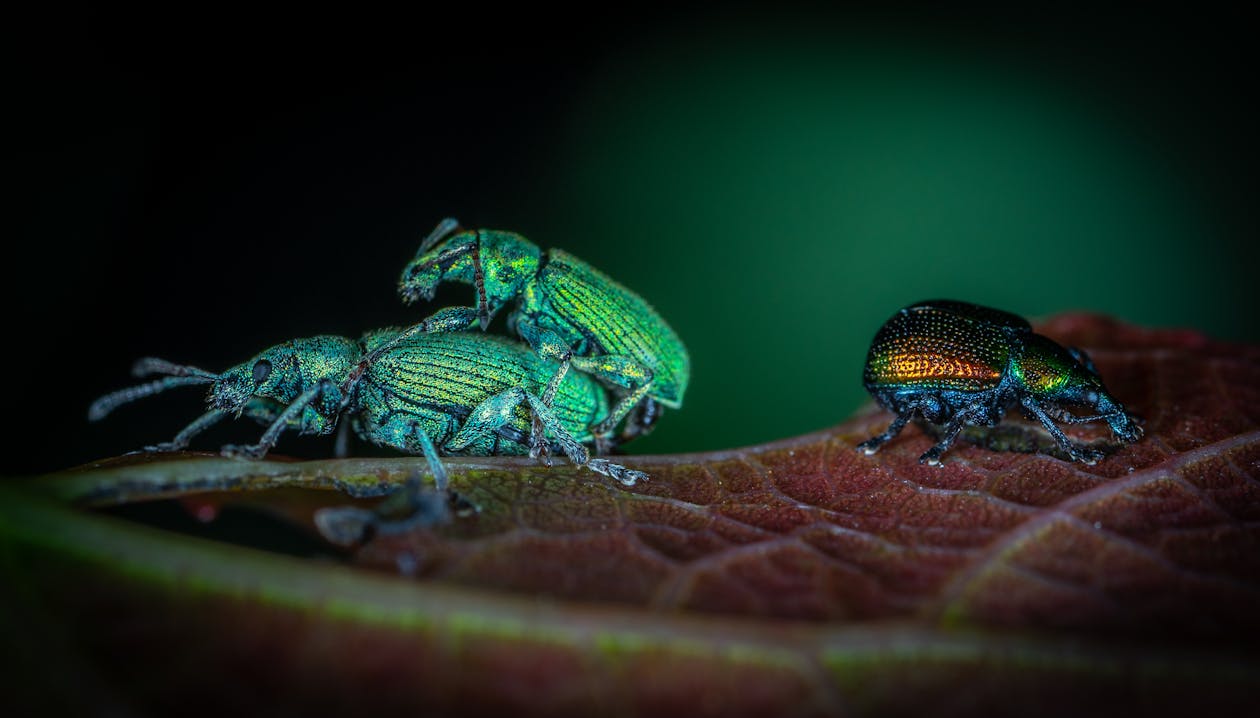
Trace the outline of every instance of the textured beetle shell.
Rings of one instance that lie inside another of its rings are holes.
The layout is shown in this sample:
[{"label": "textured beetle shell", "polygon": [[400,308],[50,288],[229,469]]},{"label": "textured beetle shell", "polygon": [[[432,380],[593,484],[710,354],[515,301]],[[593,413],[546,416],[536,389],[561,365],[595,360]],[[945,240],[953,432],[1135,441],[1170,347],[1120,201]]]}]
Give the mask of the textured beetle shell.
[{"label": "textured beetle shell", "polygon": [[1034,334],[1023,338],[1021,355],[1012,364],[1012,370],[1020,384],[1034,396],[1051,395],[1069,384],[1080,384],[1094,387],[1102,391],[1101,379],[1087,370],[1062,347],[1048,338]]},{"label": "textured beetle shell", "polygon": [[523,314],[556,331],[570,344],[585,343],[587,355],[626,355],[647,364],[655,376],[651,396],[665,407],[679,408],[689,379],[690,361],[683,343],[661,316],[645,301],[587,263],[562,250],[552,249],[548,251],[549,259],[534,286],[525,292],[520,310]]},{"label": "textured beetle shell", "polygon": [[[357,391],[357,429],[365,439],[410,451],[414,447],[397,445],[411,440],[383,430],[397,414],[419,423],[439,447],[452,436],[469,413],[486,398],[519,386],[538,396],[556,368],[522,344],[492,335],[476,333],[421,333],[408,339],[381,355],[361,379]],[[551,409],[561,423],[579,443],[593,440],[587,427],[603,419],[608,413],[606,394],[590,377],[569,371],[557,392]],[[459,453],[474,454],[527,454],[530,417],[525,403],[515,409],[514,419],[487,445],[476,444]],[[391,336],[380,332],[364,339],[369,350]]]},{"label": "textured beetle shell", "polygon": [[940,389],[978,391],[992,389],[999,386],[1012,354],[1007,331],[1022,333],[1031,331],[1026,321],[1013,314],[957,302],[942,300],[917,304],[900,311],[880,328],[870,347],[864,373],[864,380],[868,390],[905,386],[917,389]]}]

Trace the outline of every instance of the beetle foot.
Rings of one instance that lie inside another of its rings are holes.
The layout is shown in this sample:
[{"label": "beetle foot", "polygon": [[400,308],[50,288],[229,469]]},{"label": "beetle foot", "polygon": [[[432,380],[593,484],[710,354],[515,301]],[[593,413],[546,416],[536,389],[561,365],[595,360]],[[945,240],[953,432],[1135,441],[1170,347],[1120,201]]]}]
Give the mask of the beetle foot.
[{"label": "beetle foot", "polygon": [[533,459],[541,459],[542,463],[548,467],[552,466],[551,456],[551,447],[545,436],[545,427],[539,416],[534,416],[531,425],[531,430],[529,438],[530,443],[529,456]]},{"label": "beetle foot", "polygon": [[587,467],[596,472],[611,477],[626,486],[633,486],[639,481],[646,481],[650,478],[647,473],[627,468],[604,459],[592,459],[585,463]]},{"label": "beetle foot", "polygon": [[919,461],[920,464],[938,467],[942,465],[941,459],[942,451],[939,451],[934,447],[920,456]]},{"label": "beetle foot", "polygon": [[878,437],[867,440],[860,443],[856,446],[856,450],[867,456],[871,456],[877,453],[883,442],[878,441]]},{"label": "beetle foot", "polygon": [[545,466],[549,467],[553,465],[550,448],[546,442],[540,442],[532,444],[529,453],[530,458],[541,461]]},{"label": "beetle foot", "polygon": [[540,460],[545,466],[552,467],[551,449],[547,441],[540,440],[532,443],[529,452],[530,459]]},{"label": "beetle foot", "polygon": [[263,445],[227,445],[222,448],[220,453],[225,457],[252,460],[259,460],[265,457],[269,448]]},{"label": "beetle foot", "polygon": [[1078,461],[1087,465],[1093,465],[1098,463],[1105,455],[1103,451],[1083,446],[1072,446],[1068,452],[1073,461]]}]

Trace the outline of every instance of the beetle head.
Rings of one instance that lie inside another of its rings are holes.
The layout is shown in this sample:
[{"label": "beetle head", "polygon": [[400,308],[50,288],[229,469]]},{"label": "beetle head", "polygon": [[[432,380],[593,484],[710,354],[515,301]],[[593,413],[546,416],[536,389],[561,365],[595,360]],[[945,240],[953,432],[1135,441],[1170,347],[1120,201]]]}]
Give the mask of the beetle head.
[{"label": "beetle head", "polygon": [[1043,397],[1058,403],[1087,408],[1097,415],[1093,418],[1106,420],[1117,438],[1126,443],[1131,443],[1142,436],[1143,431],[1136,421],[1106,389],[1098,372],[1090,357],[1084,351],[1074,347],[1066,348],[1060,347],[1049,340],[1034,335],[1040,342],[1039,350],[1046,359],[1046,363],[1055,367],[1055,371],[1060,373],[1060,383]]},{"label": "beetle head", "polygon": [[232,367],[221,373],[208,393],[207,401],[211,408],[234,412],[239,416],[250,399],[257,397],[272,400],[284,406],[296,399],[304,389],[304,367],[311,367],[318,358],[318,350],[308,345],[315,340],[294,340],[268,348],[247,361]]},{"label": "beetle head", "polygon": [[422,299],[431,301],[439,284],[447,280],[478,286],[479,293],[484,292],[490,314],[522,292],[525,286],[538,272],[541,252],[536,245],[516,233],[493,230],[457,231],[434,241],[433,234],[422,246],[420,252],[404,269],[399,284],[399,292],[405,302],[409,303]]}]

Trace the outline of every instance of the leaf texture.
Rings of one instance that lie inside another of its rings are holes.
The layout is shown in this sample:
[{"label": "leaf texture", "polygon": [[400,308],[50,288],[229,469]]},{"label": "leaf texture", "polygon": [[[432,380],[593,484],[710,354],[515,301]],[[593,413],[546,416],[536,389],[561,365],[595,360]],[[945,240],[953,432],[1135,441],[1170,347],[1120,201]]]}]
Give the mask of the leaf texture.
[{"label": "leaf texture", "polygon": [[[1256,349],[1216,344],[1190,332],[1142,332],[1095,317],[1067,316],[1042,329],[1065,344],[1088,346],[1112,391],[1146,421],[1147,439],[1115,450],[1096,466],[1073,463],[1042,453],[1000,451],[959,442],[942,467],[919,466],[917,458],[934,440],[912,427],[873,458],[855,452],[855,444],[883,430],[891,415],[873,408],[829,431],[760,447],[708,455],[636,458],[628,463],[651,473],[653,480],[629,491],[572,468],[497,471],[482,468],[461,476],[455,487],[481,507],[481,514],[448,528],[373,541],[358,553],[358,561],[388,570],[400,566],[424,579],[581,600],[621,602],[669,611],[694,611],[837,622],[908,616],[932,622],[1142,632],[1156,625],[1166,632],[1221,636],[1260,630],[1254,607],[1260,603],[1260,356]],[[978,442],[1046,448],[1054,443],[1041,427],[1012,415],[1000,441],[973,430]],[[1073,435],[1107,444],[1106,427],[1084,426]]]},{"label": "leaf texture", "polygon": [[[227,679],[234,686],[196,705],[208,715],[243,706],[288,712],[423,710],[437,713],[760,715],[1026,713],[1225,710],[1250,704],[1260,670],[1252,645],[1260,629],[1260,348],[1216,343],[1190,331],[1147,331],[1091,315],[1064,315],[1038,328],[1056,340],[1088,349],[1111,392],[1145,420],[1146,438],[1133,445],[1111,445],[1104,426],[1073,426],[1068,434],[1109,450],[1095,466],[1064,462],[1041,427],[1012,415],[999,430],[970,431],[936,468],[916,462],[934,440],[913,425],[871,458],[853,449],[892,418],[872,405],[833,429],[766,445],[710,454],[621,457],[653,478],[629,490],[588,471],[515,459],[451,459],[452,486],[480,510],[446,525],[370,541],[330,564],[183,537],[71,508],[178,498],[201,516],[244,502],[313,534],[313,511],[352,500],[368,505],[425,465],[412,458],[250,463],[200,455],[114,459],[62,474],[0,485],[0,531],[8,575],[23,578],[7,609],[12,634],[51,653],[48,663],[103,677],[90,696],[165,711]],[[61,628],[50,644],[39,629],[50,621]],[[190,644],[198,649],[173,665],[167,658]],[[124,648],[129,661],[106,660]]]}]

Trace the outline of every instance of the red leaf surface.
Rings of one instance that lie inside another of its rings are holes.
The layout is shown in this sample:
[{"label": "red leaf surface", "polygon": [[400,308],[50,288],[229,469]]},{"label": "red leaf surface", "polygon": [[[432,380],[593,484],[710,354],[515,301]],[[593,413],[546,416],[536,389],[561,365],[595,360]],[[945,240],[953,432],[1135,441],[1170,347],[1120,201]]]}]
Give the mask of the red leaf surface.
[{"label": "red leaf surface", "polygon": [[[9,572],[25,576],[41,608],[92,636],[84,658],[146,707],[176,708],[178,697],[232,675],[256,706],[289,711],[405,708],[455,714],[482,711],[718,715],[876,713],[1075,712],[1221,710],[1249,703],[1260,665],[1250,647],[1260,630],[1260,349],[1211,341],[1190,331],[1145,331],[1094,316],[1069,314],[1040,327],[1053,339],[1088,349],[1112,393],[1145,420],[1146,437],[1135,445],[1111,446],[1105,426],[1070,426],[1069,434],[1112,449],[1096,466],[1065,462],[1041,427],[1012,416],[999,431],[972,431],[934,468],[916,462],[934,440],[913,426],[871,458],[854,451],[855,444],[881,431],[892,417],[872,406],[831,430],[758,447],[696,455],[623,457],[653,478],[629,490],[586,471],[513,459],[452,459],[452,486],[481,510],[441,527],[371,541],[347,557],[359,569],[205,545],[164,532],[121,530],[116,519],[15,501],[43,492],[94,506],[179,496],[206,519],[222,504],[246,500],[310,529],[314,509],[350,500],[326,488],[380,494],[424,465],[413,458],[251,463],[199,456],[113,461],[29,482],[0,506]],[[102,657],[125,645],[136,667],[166,680],[163,691],[126,679]],[[161,658],[180,645],[198,646],[196,671],[177,671]],[[143,628],[144,640],[101,626],[121,616]],[[197,704],[210,713],[232,705],[221,697]],[[79,578],[72,581],[49,566],[70,566]],[[345,686],[375,685],[368,697]]]},{"label": "red leaf surface", "polygon": [[[838,622],[900,617],[936,622],[1017,626],[1228,635],[1260,629],[1260,432],[1260,351],[1215,343],[1189,331],[1150,332],[1079,314],[1055,319],[1042,331],[1066,344],[1088,347],[1113,393],[1146,420],[1147,438],[1090,467],[1043,454],[997,451],[960,442],[941,467],[921,466],[916,460],[934,441],[913,427],[872,458],[854,451],[855,444],[881,431],[892,417],[873,408],[828,431],[760,447],[708,455],[636,458],[627,463],[651,473],[652,481],[627,491],[572,468],[465,473],[454,486],[483,508],[480,515],[445,529],[374,541],[359,552],[358,561],[391,570],[400,564],[425,579],[573,599],[621,602],[672,611],[707,612]],[[983,444],[1053,446],[1043,429],[1012,414],[998,439],[971,431]],[[1078,427],[1076,438],[1107,442],[1106,425]]]}]

